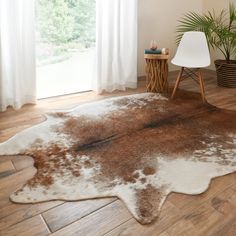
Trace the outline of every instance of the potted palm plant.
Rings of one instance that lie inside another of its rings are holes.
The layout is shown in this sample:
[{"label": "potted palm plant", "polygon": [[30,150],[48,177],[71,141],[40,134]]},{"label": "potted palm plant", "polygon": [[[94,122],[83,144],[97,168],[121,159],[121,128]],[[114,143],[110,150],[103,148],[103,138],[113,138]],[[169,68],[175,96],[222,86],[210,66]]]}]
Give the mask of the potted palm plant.
[{"label": "potted palm plant", "polygon": [[214,12],[209,12],[205,14],[200,14],[193,12],[188,13],[179,21],[180,23],[177,29],[177,43],[179,42],[184,32],[191,31],[201,31],[205,33],[209,46],[214,50],[218,49],[224,55],[224,60],[215,60],[215,64],[217,75],[217,82],[219,86],[230,87],[236,87],[236,29],[236,9],[234,4],[230,3],[228,10],[222,10],[218,15]]}]

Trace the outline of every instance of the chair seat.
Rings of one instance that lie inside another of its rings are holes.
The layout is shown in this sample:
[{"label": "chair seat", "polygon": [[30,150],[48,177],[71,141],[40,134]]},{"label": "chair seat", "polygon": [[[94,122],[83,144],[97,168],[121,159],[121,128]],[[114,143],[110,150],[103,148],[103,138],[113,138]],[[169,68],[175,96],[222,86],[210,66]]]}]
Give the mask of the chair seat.
[{"label": "chair seat", "polygon": [[206,67],[210,65],[210,60],[202,59],[201,61],[197,60],[194,60],[192,57],[191,61],[189,58],[173,58],[171,61],[171,63],[175,65],[180,67],[195,68],[202,68]]}]

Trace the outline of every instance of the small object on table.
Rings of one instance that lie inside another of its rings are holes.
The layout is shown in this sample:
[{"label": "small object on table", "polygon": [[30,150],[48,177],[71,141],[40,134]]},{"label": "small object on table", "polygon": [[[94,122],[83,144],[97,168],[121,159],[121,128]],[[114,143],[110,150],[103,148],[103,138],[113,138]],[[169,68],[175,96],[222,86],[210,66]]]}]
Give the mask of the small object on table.
[{"label": "small object on table", "polygon": [[151,40],[150,45],[150,50],[156,50],[157,48],[157,42],[155,40]]},{"label": "small object on table", "polygon": [[146,63],[146,82],[147,92],[167,93],[169,92],[168,77],[168,68],[169,50],[167,49],[164,50],[160,49],[156,49],[154,53],[149,53],[149,50],[145,50],[144,59],[145,57]]}]

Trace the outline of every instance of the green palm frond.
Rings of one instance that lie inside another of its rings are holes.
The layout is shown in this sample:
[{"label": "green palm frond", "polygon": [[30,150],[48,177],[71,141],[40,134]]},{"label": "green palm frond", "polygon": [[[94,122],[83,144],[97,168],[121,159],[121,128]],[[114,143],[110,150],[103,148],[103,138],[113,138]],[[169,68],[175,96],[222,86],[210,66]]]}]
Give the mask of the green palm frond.
[{"label": "green palm frond", "polygon": [[229,26],[231,30],[234,23],[236,20],[236,10],[234,4],[230,3],[229,8],[229,17],[230,15],[229,20],[230,18]]},{"label": "green palm frond", "polygon": [[179,25],[177,28],[177,32],[176,43],[179,43],[184,33],[188,31],[201,31],[205,33],[209,46],[214,49],[219,49],[223,54],[226,60],[230,60],[232,56],[236,57],[236,9],[234,4],[229,4],[229,11],[223,10],[218,15],[214,12],[208,12],[205,14],[200,14],[193,12],[187,13],[184,17],[179,20]]},{"label": "green palm frond", "polygon": [[201,31],[205,32],[208,30],[209,26],[210,23],[208,18],[205,16],[204,15],[202,16],[194,12],[191,12],[187,14],[179,21],[180,23],[180,24],[177,28],[177,32],[178,34],[176,40],[178,44],[180,40],[181,39],[184,32],[191,31]]}]

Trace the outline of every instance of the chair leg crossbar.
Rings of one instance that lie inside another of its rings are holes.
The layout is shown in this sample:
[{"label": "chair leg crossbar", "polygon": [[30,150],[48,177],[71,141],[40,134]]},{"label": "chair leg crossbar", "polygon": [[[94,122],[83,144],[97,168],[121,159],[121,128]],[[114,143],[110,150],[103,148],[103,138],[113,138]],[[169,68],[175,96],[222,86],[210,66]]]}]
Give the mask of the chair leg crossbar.
[{"label": "chair leg crossbar", "polygon": [[182,67],[180,71],[176,80],[176,81],[172,94],[171,98],[173,99],[179,86],[180,82],[186,79],[186,78],[190,78],[194,80],[195,82],[199,84],[202,98],[203,103],[204,102],[206,101],[205,97],[205,93],[204,82],[202,76],[201,70],[199,68],[195,69],[185,68],[187,67]]}]

